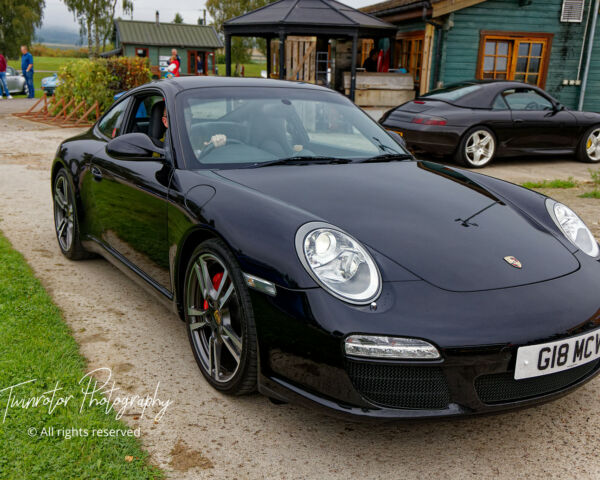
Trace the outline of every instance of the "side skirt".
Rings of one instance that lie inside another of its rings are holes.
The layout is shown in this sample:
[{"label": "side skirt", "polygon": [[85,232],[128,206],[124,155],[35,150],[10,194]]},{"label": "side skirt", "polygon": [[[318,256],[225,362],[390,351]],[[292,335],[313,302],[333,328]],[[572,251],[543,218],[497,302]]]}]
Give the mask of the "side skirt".
[{"label": "side skirt", "polygon": [[94,237],[88,236],[86,240],[82,241],[83,247],[87,250],[97,254],[103,257],[130,278],[160,301],[170,310],[179,315],[177,307],[174,301],[174,295],[156,282],[144,272],[111,247],[106,245]]}]

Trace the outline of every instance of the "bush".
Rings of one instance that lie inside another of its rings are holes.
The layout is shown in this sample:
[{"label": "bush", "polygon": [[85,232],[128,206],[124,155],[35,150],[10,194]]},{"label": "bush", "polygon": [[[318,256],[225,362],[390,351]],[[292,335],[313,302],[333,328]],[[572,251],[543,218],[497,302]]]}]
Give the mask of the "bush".
[{"label": "bush", "polygon": [[96,60],[82,59],[68,62],[58,71],[58,76],[60,81],[55,93],[56,102],[64,98],[66,103],[73,99],[75,100],[75,105],[79,104],[83,99],[88,108],[98,101],[101,113],[112,104],[114,94],[109,86],[117,80],[108,71],[105,60]]},{"label": "bush", "polygon": [[84,59],[67,62],[58,72],[59,84],[55,92],[55,102],[64,99],[66,103],[74,99],[74,104],[78,105],[81,101],[85,100],[86,109],[91,107],[98,100],[101,114],[113,103],[114,95],[146,83],[151,79],[147,59],[122,57],[114,57],[107,60],[103,59]]},{"label": "bush", "polygon": [[108,71],[116,80],[109,86],[114,93],[126,91],[151,81],[151,74],[147,58],[133,57],[112,57],[107,60]]}]

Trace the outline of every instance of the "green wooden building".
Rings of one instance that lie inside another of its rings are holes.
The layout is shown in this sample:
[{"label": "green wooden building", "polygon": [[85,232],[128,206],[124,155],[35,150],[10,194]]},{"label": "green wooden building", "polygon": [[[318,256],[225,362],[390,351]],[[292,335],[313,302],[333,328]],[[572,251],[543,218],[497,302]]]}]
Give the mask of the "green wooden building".
[{"label": "green wooden building", "polygon": [[[361,9],[398,26],[392,67],[405,67],[413,75],[418,93],[424,93],[432,89],[465,80],[480,79],[503,79],[523,81],[543,87],[567,107],[577,108],[580,99],[593,21],[598,12],[594,11],[595,0],[390,0]],[[600,111],[600,24],[593,40],[590,66],[583,106],[583,110]]]},{"label": "green wooden building", "polygon": [[215,50],[223,47],[223,43],[212,26],[168,23],[159,23],[158,12],[156,22],[127,20],[119,19],[115,20],[115,31],[114,36],[116,50],[107,54],[118,54],[126,56],[148,57],[153,73],[157,73],[160,66],[166,66],[173,48],[177,49],[181,61],[180,70],[181,75],[201,75],[214,74],[216,65],[215,58]]}]

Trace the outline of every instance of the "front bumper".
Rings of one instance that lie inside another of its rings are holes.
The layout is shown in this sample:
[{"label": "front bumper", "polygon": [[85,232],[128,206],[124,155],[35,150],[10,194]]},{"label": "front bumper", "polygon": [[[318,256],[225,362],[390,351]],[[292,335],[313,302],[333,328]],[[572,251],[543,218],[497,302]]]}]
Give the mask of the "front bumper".
[{"label": "front bumper", "polygon": [[[270,397],[325,407],[329,412],[372,418],[425,418],[488,413],[533,405],[559,397],[594,377],[599,371],[599,362],[594,362],[557,374],[517,381],[513,379],[517,349],[523,345],[543,343],[584,333],[600,327],[600,301],[597,293],[599,264],[580,257],[582,268],[573,274],[547,282],[500,290],[464,293],[444,291],[423,281],[385,283],[376,311],[344,304],[320,289],[293,291],[278,288],[277,297],[268,297],[257,292],[252,292],[259,341],[260,367],[259,390]],[[352,332],[421,338],[435,344],[443,356],[440,361],[388,361],[348,358],[343,351],[343,339]]]}]

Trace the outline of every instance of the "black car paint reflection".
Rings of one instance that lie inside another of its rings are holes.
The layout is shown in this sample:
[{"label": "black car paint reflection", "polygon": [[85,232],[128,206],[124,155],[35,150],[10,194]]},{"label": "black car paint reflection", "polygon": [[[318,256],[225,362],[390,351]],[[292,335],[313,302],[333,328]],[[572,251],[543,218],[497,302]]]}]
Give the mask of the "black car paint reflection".
[{"label": "black car paint reflection", "polygon": [[[598,292],[600,262],[580,252],[564,236],[547,214],[544,196],[489,177],[428,162],[398,161],[367,163],[284,165],[261,168],[240,168],[235,165],[209,165],[199,169],[190,159],[182,116],[175,109],[180,93],[199,88],[285,88],[302,90],[302,95],[336,95],[318,87],[263,80],[206,78],[163,81],[129,92],[123,99],[151,90],[166,97],[171,125],[166,140],[167,158],[115,159],[106,153],[107,139],[95,128],[62,144],[53,165],[53,176],[64,166],[72,176],[83,243],[86,249],[103,255],[181,315],[184,270],[187,260],[198,243],[214,237],[222,239],[235,257],[242,271],[275,284],[276,296],[249,289],[256,325],[259,356],[258,390],[271,397],[327,407],[327,411],[382,418],[410,418],[473,414],[531,405],[560,396],[598,373],[594,363],[585,374],[553,388],[511,401],[486,403],[477,389],[477,378],[494,374],[509,386],[518,347],[567,337],[598,328],[600,315]],[[313,221],[325,221],[353,234],[369,250],[381,273],[383,288],[375,306],[350,304],[333,297],[313,280],[300,262],[293,243],[298,227]],[[424,339],[438,348],[442,358],[435,361],[398,361],[348,358],[344,352],[344,339],[354,332]],[[436,387],[444,389],[435,404],[414,396],[407,405],[369,390],[374,377],[359,376],[369,371],[386,373],[393,383],[408,372],[419,372],[421,381],[441,380]],[[513,269],[502,259],[511,254],[523,261],[524,269]]]}]

